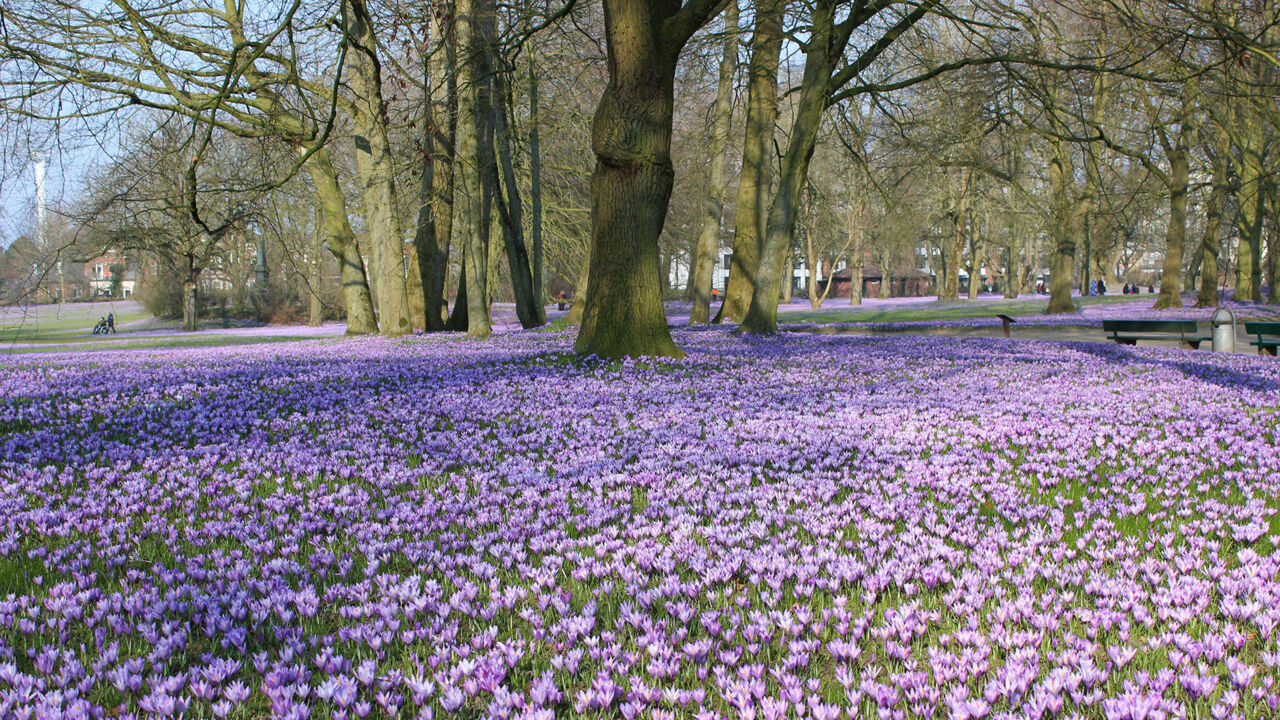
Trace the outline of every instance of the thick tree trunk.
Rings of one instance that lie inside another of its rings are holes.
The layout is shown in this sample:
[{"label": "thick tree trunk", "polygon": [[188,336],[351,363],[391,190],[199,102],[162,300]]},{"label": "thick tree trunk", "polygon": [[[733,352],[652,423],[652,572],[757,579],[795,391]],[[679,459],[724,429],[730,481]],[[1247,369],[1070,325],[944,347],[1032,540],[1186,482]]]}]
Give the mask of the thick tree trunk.
[{"label": "thick tree trunk", "polygon": [[315,215],[314,241],[313,246],[308,258],[309,312],[309,325],[314,327],[322,325],[323,321],[322,287],[322,253],[325,235],[324,226],[323,209],[317,204]]},{"label": "thick tree trunk", "polygon": [[[662,61],[649,53],[632,51],[613,58],[614,72],[601,100],[593,126],[593,147],[598,159],[592,179],[592,250],[587,295],[576,348],[580,353],[608,357],[658,355],[678,357],[684,355],[671,341],[662,304],[658,240],[665,220],[674,174],[669,154],[672,117],[672,89],[674,68],[655,67]],[[622,32],[615,26],[624,23],[616,17],[614,32]]]},{"label": "thick tree trunk", "polygon": [[305,166],[312,181],[317,202],[323,210],[325,229],[325,245],[338,261],[347,326],[346,334],[364,334],[378,332],[365,266],[348,219],[346,202],[327,148],[321,148],[311,155]]},{"label": "thick tree trunk", "polygon": [[570,325],[580,327],[585,306],[590,274],[590,257],[589,252],[583,259],[574,288],[574,293],[571,305],[566,319]]},{"label": "thick tree trunk", "polygon": [[714,3],[655,3],[648,0],[604,0],[609,77],[593,121],[592,142],[597,162],[592,178],[592,247],[587,296],[575,349],[580,353],[612,358],[631,356],[684,356],[670,338],[661,297],[658,260],[659,241],[675,176],[670,156],[674,77],[679,53],[694,30],[706,23],[720,7]]},{"label": "thick tree trunk", "polygon": [[423,280],[424,260],[420,255],[416,242],[406,247],[407,255],[404,262],[406,275],[405,281],[408,316],[411,324],[411,329],[426,330],[425,315],[425,288]]},{"label": "thick tree trunk", "polygon": [[787,148],[782,160],[777,191],[771,203],[766,237],[749,309],[739,329],[756,334],[771,334],[777,331],[778,284],[790,279],[784,275],[784,267],[790,257],[798,205],[813,154],[827,96],[827,80],[830,76],[833,60],[830,56],[834,6],[830,0],[820,0],[815,4],[812,34],[809,44],[799,98]]},{"label": "thick tree trunk", "polygon": [[752,40],[752,54],[748,69],[748,95],[742,167],[740,174],[731,265],[721,315],[739,323],[746,315],[755,291],[755,282],[765,241],[772,173],[772,144],[778,112],[778,69],[783,36],[783,17],[786,5],[785,0],[758,0]]},{"label": "thick tree trunk", "polygon": [[356,159],[366,223],[377,279],[379,325],[383,336],[397,336],[411,331],[405,276],[404,244],[397,207],[394,161],[392,157],[381,90],[381,75],[372,23],[364,0],[344,0],[346,15],[345,34],[353,50],[348,56],[348,82],[353,93]]},{"label": "thick tree trunk", "polygon": [[725,36],[712,123],[709,176],[704,203],[703,222],[697,243],[691,276],[692,285],[690,324],[707,324],[710,319],[710,304],[715,264],[718,256],[723,212],[723,199],[727,188],[725,179],[729,138],[732,118],[733,83],[737,63],[738,27],[739,15],[737,0],[732,0],[725,11]]},{"label": "thick tree trunk", "polygon": [[445,330],[457,332],[468,331],[469,325],[467,291],[467,270],[465,262],[458,276],[458,283],[453,310],[445,322]]},{"label": "thick tree trunk", "polygon": [[[467,332],[469,336],[478,338],[490,336],[491,328],[488,310],[487,265],[489,229],[484,210],[484,192],[480,150],[480,121],[483,78],[480,73],[483,51],[478,45],[476,16],[472,0],[456,0],[455,39],[459,54],[459,108],[455,144],[457,187],[461,197],[458,203],[461,220],[460,234],[463,241],[463,277],[465,281]],[[463,294],[460,290],[457,304],[461,304]]]},{"label": "thick tree trunk", "polygon": [[1177,308],[1182,307],[1181,295],[1182,289],[1182,263],[1185,243],[1186,221],[1186,198],[1189,179],[1189,162],[1187,149],[1180,144],[1169,153],[1170,169],[1170,202],[1169,217],[1166,234],[1166,246],[1159,295],[1152,309]]}]

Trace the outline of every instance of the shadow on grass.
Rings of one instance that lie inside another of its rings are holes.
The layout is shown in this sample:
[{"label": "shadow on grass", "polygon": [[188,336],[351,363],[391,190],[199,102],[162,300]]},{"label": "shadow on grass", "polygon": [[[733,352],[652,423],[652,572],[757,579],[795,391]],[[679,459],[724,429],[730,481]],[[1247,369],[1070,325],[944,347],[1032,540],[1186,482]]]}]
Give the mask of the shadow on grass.
[{"label": "shadow on grass", "polygon": [[[1233,389],[1244,389],[1261,392],[1280,392],[1280,382],[1274,379],[1246,372],[1211,362],[1202,362],[1190,359],[1178,359],[1146,356],[1136,353],[1132,347],[1123,345],[1073,341],[1064,341],[1059,344],[1093,355],[1112,365],[1146,365],[1170,368],[1191,378],[1221,387]],[[1188,353],[1204,353],[1208,356],[1209,351],[1185,351]]]}]

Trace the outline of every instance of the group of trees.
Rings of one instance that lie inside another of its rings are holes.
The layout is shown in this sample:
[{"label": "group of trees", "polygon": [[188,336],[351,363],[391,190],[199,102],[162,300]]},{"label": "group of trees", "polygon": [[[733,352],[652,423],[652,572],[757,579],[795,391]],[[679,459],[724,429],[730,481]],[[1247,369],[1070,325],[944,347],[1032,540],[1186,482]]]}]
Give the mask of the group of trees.
[{"label": "group of trees", "polygon": [[[337,272],[341,310],[352,333],[457,330],[486,337],[494,298],[513,299],[523,327],[540,326],[552,282],[574,290],[578,351],[604,356],[677,355],[662,308],[664,293],[689,296],[692,322],[733,321],[745,332],[772,333],[797,259],[815,274],[842,264],[854,273],[853,303],[860,300],[862,267],[929,266],[942,298],[959,296],[960,274],[998,276],[1005,294],[1025,293],[1047,266],[1051,313],[1073,310],[1072,289],[1101,276],[1118,285],[1144,263],[1159,259],[1160,307],[1180,306],[1184,287],[1210,305],[1230,278],[1237,299],[1259,301],[1280,276],[1275,144],[1266,130],[1276,122],[1278,4],[1270,0],[1128,3],[1100,0],[1032,6],[1000,0],[601,0],[522,0],[501,6],[492,0],[283,2],[120,0],[91,8],[73,0],[13,0],[0,11],[0,83],[6,123],[89,136],[110,155],[73,209],[85,241],[141,252],[182,279],[186,323],[195,328],[199,279],[231,246],[266,237],[315,304],[322,302],[320,246]],[[728,245],[733,256],[723,304],[710,306],[713,270]],[[811,302],[830,291],[809,282]]]}]

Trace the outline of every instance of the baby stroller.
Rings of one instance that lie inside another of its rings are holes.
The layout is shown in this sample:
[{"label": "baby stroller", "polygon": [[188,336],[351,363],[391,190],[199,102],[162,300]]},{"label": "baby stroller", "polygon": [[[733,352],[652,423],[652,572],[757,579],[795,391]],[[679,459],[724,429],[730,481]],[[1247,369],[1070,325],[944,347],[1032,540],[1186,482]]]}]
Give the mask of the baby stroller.
[{"label": "baby stroller", "polygon": [[108,325],[106,320],[104,317],[100,317],[98,321],[92,330],[92,334],[106,334],[108,331]]}]

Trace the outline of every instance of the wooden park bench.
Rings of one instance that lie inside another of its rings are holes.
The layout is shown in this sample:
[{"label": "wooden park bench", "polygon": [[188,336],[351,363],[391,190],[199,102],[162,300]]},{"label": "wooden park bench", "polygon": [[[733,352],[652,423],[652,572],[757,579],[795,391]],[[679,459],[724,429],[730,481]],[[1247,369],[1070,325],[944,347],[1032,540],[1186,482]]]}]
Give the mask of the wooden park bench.
[{"label": "wooden park bench", "polygon": [[1111,339],[1120,344],[1137,345],[1138,340],[1175,340],[1194,349],[1198,349],[1201,342],[1212,341],[1212,336],[1199,334],[1198,322],[1191,320],[1182,321],[1146,320],[1103,320],[1103,331],[1111,334]]},{"label": "wooden park bench", "polygon": [[1249,343],[1258,347],[1259,354],[1267,353],[1273,356],[1277,356],[1277,348],[1280,344],[1280,322],[1245,322],[1245,333],[1255,337]]}]

